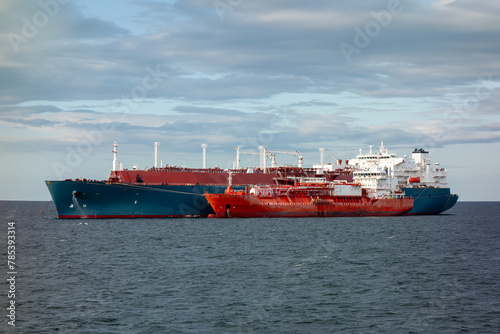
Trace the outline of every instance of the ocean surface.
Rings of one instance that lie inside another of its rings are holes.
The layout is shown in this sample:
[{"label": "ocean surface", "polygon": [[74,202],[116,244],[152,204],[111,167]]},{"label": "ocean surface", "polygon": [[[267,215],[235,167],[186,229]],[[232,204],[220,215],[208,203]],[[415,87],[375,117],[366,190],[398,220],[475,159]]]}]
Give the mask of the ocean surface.
[{"label": "ocean surface", "polygon": [[[500,202],[459,202],[446,215],[426,216],[359,218],[251,219],[150,219],[70,220],[57,219],[53,203],[37,216],[46,202],[10,202],[0,202],[0,277],[4,284],[0,284],[0,333],[500,333]],[[15,231],[15,266],[8,269],[8,227]],[[15,301],[15,322],[10,324],[8,306]]]}]

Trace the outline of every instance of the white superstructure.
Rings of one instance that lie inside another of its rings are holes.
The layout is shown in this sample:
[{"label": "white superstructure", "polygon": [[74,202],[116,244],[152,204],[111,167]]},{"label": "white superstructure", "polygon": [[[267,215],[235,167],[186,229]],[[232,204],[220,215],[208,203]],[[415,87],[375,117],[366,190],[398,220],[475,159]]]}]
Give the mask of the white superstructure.
[{"label": "white superstructure", "polygon": [[428,152],[421,148],[413,150],[411,158],[404,157],[400,158],[394,153],[388,150],[382,142],[378,152],[373,152],[371,145],[369,152],[364,155],[361,149],[356,158],[349,161],[349,166],[354,167],[353,180],[360,183],[365,187],[369,188],[374,193],[386,192],[388,189],[393,191],[405,187],[428,187],[443,188],[447,187],[446,175],[448,171],[437,163],[432,167]]}]

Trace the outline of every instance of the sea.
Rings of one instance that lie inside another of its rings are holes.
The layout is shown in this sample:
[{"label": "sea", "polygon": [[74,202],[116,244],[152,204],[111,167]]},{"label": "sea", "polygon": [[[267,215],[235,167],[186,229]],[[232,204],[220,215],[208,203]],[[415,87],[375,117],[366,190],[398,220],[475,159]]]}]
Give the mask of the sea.
[{"label": "sea", "polygon": [[500,202],[459,202],[445,214],[426,216],[344,218],[211,219],[207,218],[139,219],[58,219],[52,203],[39,213],[47,202],[24,202],[2,201],[0,205],[0,279],[0,333],[500,333]]}]

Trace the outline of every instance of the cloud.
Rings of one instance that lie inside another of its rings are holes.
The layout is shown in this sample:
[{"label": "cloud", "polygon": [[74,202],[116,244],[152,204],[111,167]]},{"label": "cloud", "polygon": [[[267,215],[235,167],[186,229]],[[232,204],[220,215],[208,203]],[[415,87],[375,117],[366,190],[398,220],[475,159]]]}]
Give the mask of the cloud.
[{"label": "cloud", "polygon": [[[468,127],[467,121],[490,119],[498,115],[498,57],[500,46],[497,42],[500,25],[495,14],[500,6],[491,2],[465,0],[430,2],[401,1],[401,11],[387,16],[389,1],[358,1],[355,5],[342,2],[320,1],[243,1],[220,13],[211,1],[191,0],[173,2],[133,1],[123,6],[129,20],[118,20],[107,15],[105,6],[75,1],[60,6],[52,17],[36,2],[8,1],[2,3],[1,11],[8,14],[0,23],[0,84],[1,122],[41,133],[50,127],[61,140],[67,140],[99,124],[111,125],[105,140],[130,135],[126,140],[146,143],[158,136],[179,144],[183,149],[197,141],[210,140],[218,145],[254,144],[270,137],[277,146],[293,146],[294,141],[310,148],[318,141],[378,140],[380,136],[408,143],[425,140],[434,132],[445,132],[446,136],[437,140],[440,144],[460,141],[495,140],[496,132],[479,126],[474,130]],[[45,12],[49,19],[16,53],[8,36],[13,33],[22,36],[23,25]],[[358,48],[348,63],[340,47],[342,42]],[[448,122],[456,118],[458,111],[463,122],[447,130]],[[359,44],[359,31],[369,37],[369,43],[362,48]],[[367,35],[366,29],[377,24],[380,29]],[[453,128],[462,130],[461,138],[451,135]],[[93,5],[101,10],[91,16]],[[383,14],[388,23],[380,24]],[[482,82],[484,89],[476,93]],[[399,118],[409,118],[408,124]]]},{"label": "cloud", "polygon": [[52,121],[40,119],[32,119],[12,118],[5,118],[1,121],[14,125],[28,127],[44,127],[57,125],[62,124],[59,122]]},{"label": "cloud", "polygon": [[243,112],[237,110],[231,109],[221,109],[217,108],[199,107],[182,106],[178,106],[172,109],[182,114],[196,114],[200,115],[204,114],[230,116],[241,115],[242,113]]},{"label": "cloud", "polygon": [[334,102],[330,102],[319,100],[313,100],[309,101],[306,101],[290,104],[289,107],[302,107],[315,106],[332,107],[339,106],[339,104]]},{"label": "cloud", "polygon": [[[496,57],[500,51],[496,41],[499,25],[492,11],[494,5],[464,0],[438,6],[433,10],[401,0],[402,12],[391,16],[390,23],[357,54],[352,54],[352,62],[348,64],[338,45],[343,42],[355,45],[356,28],[363,30],[369,22],[377,22],[372,14],[387,11],[388,1],[359,1],[356,6],[320,1],[313,4],[300,2],[244,2],[225,13],[222,21],[210,1],[183,1],[172,4],[147,1],[132,2],[142,18],[138,23],[154,25],[156,31],[137,34],[120,26],[120,22],[85,16],[76,4],[60,5],[59,11],[27,45],[26,52],[3,52],[2,78],[14,78],[8,82],[4,79],[0,85],[4,102],[12,103],[30,100],[56,100],[117,99],[141,85],[149,67],[162,66],[164,72],[157,88],[147,91],[147,98],[160,98],[200,100],[261,99],[285,92],[310,92],[336,94],[346,90],[364,96],[433,96],[438,88],[470,82],[483,73],[496,73]],[[20,19],[42,10],[35,2],[29,6],[17,1],[7,1],[6,6],[16,14],[1,26],[3,31],[21,31]],[[197,77],[194,73],[212,74],[216,79]],[[475,61],[471,62],[468,50],[474,49]],[[446,22],[441,19],[445,10]],[[456,30],[456,26],[468,28]],[[11,49],[4,43],[3,49]],[[36,56],[31,51],[37,49]]]}]

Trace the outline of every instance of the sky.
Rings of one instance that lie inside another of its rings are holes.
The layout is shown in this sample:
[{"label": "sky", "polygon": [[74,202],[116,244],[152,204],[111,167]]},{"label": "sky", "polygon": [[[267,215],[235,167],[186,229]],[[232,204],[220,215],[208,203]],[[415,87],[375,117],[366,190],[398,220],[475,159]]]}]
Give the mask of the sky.
[{"label": "sky", "polygon": [[[0,171],[4,178],[0,190],[0,200],[51,200],[43,181],[72,178],[107,179],[112,165],[112,143],[117,140],[119,158],[125,168],[154,166],[154,142],[160,142],[160,158],[164,164],[193,167],[202,167],[202,144],[207,143],[207,167],[232,168],[236,155],[235,145],[256,153],[261,144],[270,150],[301,151],[306,168],[320,162],[319,148],[325,148],[327,160],[354,158],[360,148],[377,147],[382,142],[401,157],[420,146],[430,151],[431,160],[448,169],[448,185],[464,201],[500,200],[500,111],[500,2],[481,0],[361,0],[357,1],[237,0],[139,0],[119,1],[47,0],[31,1],[3,0],[0,4]],[[243,155],[241,165],[259,166],[258,155]],[[297,164],[294,155],[277,155],[278,164]]]}]

